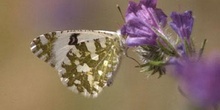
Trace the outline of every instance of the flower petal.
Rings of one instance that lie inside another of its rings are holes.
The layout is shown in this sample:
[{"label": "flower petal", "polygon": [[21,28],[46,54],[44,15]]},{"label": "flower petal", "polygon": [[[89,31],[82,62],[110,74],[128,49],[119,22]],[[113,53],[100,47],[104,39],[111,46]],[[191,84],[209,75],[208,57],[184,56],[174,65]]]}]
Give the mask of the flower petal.
[{"label": "flower petal", "polygon": [[138,4],[134,3],[136,2],[130,1],[129,0],[128,9],[127,7],[126,15],[130,13],[137,13],[135,12],[139,9],[138,6],[139,8]]},{"label": "flower petal", "polygon": [[209,58],[203,59],[199,60],[201,61],[187,60],[183,60],[185,61],[178,65],[174,65],[177,70],[174,74],[174,75],[178,80],[179,81],[181,90],[185,93],[184,94],[190,98],[192,102],[193,102],[200,105],[201,106],[208,106],[220,103],[220,58],[220,54],[213,54],[208,57]]},{"label": "flower petal", "polygon": [[[145,45],[152,45],[156,44],[157,35],[155,32],[155,28],[156,30],[156,31],[161,32],[161,27],[163,27],[165,26],[167,21],[166,20],[167,16],[165,15],[161,9],[157,9],[156,6],[157,0],[142,0],[137,4],[132,1],[130,2],[128,7],[125,19],[125,23],[126,22],[121,29],[121,34],[132,38],[133,39],[127,41],[130,41],[126,43],[130,46],[134,45],[131,42],[136,41],[134,42],[135,46],[143,37],[146,37],[144,42],[146,43],[150,43],[148,44],[144,44]],[[143,44],[143,42],[140,42],[140,45],[144,45]],[[137,39],[137,40],[133,40],[134,38],[137,38]]]},{"label": "flower petal", "polygon": [[156,8],[157,0],[140,0],[140,4],[146,5],[145,6],[145,7],[149,7]]},{"label": "flower petal", "polygon": [[167,23],[167,15],[160,9],[155,9],[156,15],[157,15],[157,19],[158,19],[160,24],[159,25],[163,27],[165,27]]},{"label": "flower petal", "polygon": [[[152,36],[146,37],[147,36],[141,37],[131,37],[127,36],[129,37],[126,39],[126,44],[129,46],[136,46],[150,44],[150,45],[154,45],[157,43],[153,41],[155,41],[155,38],[156,37],[150,37]],[[153,38],[154,40],[152,40]]]},{"label": "flower petal", "polygon": [[170,25],[173,29],[179,36],[180,37],[184,39],[185,38],[189,39],[191,34],[194,21],[194,18],[192,16],[192,11],[187,11],[182,14],[176,13],[177,12],[172,12],[171,17],[172,21],[173,20],[170,24]]}]

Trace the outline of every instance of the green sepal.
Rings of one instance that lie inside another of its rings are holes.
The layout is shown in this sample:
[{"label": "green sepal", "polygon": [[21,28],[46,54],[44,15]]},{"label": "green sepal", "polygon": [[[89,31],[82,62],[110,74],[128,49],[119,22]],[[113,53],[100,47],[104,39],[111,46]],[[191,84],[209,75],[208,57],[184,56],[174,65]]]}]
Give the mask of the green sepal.
[{"label": "green sepal", "polygon": [[[167,48],[169,48],[174,54],[174,56],[179,57],[180,56],[173,45],[166,39],[163,37],[159,36],[160,39],[166,44]],[[159,41],[158,39],[157,41]]]},{"label": "green sepal", "polygon": [[142,69],[141,72],[148,72],[153,71],[149,74],[152,75],[153,75],[158,72],[159,73],[159,77],[158,78],[165,74],[166,73],[165,68],[166,63],[165,63],[162,61],[149,61],[148,63],[141,65],[135,67],[140,67]]},{"label": "green sepal", "polygon": [[174,56],[175,54],[173,51],[168,48],[166,48],[158,39],[157,42],[158,45],[164,53],[170,56]]}]

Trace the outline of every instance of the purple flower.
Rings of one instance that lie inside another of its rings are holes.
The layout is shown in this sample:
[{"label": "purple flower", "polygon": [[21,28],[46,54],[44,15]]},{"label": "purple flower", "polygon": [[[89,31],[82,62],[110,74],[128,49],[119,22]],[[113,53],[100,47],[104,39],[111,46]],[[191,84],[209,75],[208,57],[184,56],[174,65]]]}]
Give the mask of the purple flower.
[{"label": "purple flower", "polygon": [[156,8],[156,6],[157,0],[142,0],[137,4],[131,0],[129,3],[129,5],[127,10],[125,19],[126,23],[124,25],[121,29],[121,34],[127,36],[126,40],[126,44],[129,46],[149,45],[154,45],[156,44],[157,34],[153,31],[156,30],[159,32],[161,31],[161,28],[165,26],[167,21],[166,19],[167,17],[163,12],[161,9]]},{"label": "purple flower", "polygon": [[178,80],[180,84],[180,88],[187,97],[193,102],[200,105],[201,106],[206,106],[215,105],[219,103],[220,103],[220,54],[212,54],[212,55],[205,59],[202,59],[198,61],[194,60],[185,59],[180,63],[175,65],[176,72],[174,72],[174,75]]},{"label": "purple flower", "polygon": [[170,25],[173,29],[179,36],[180,37],[183,39],[189,39],[191,34],[194,21],[194,18],[192,16],[192,11],[187,11],[181,14],[174,12],[171,13],[171,19],[173,20],[170,24]]}]

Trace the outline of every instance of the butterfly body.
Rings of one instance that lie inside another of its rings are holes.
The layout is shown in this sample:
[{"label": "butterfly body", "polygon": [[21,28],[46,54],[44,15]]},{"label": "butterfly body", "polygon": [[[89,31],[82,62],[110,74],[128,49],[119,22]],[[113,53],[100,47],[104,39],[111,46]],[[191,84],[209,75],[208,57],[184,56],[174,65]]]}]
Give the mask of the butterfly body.
[{"label": "butterfly body", "polygon": [[123,44],[121,39],[119,35],[115,32],[96,30],[91,31],[87,30],[70,30],[68,31],[60,31],[52,32],[45,34],[41,35],[33,40],[31,43],[31,51],[38,57],[48,63],[58,71],[61,81],[61,82],[71,90],[77,93],[80,93],[87,97],[91,96],[96,98],[105,86],[109,86],[111,84],[116,71],[117,71],[120,60],[120,56],[122,55],[123,51]]}]

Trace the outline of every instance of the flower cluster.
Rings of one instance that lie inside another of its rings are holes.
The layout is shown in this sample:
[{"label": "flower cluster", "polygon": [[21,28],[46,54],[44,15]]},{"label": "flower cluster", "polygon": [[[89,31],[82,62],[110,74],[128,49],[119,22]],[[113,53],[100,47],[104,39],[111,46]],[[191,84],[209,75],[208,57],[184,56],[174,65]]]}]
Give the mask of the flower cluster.
[{"label": "flower cluster", "polygon": [[194,48],[192,44],[193,44],[190,38],[191,33],[194,20],[192,16],[192,11],[187,11],[181,14],[182,13],[173,12],[170,16],[172,20],[170,23],[171,28],[179,35],[180,42],[174,44],[173,41],[169,36],[165,34],[164,29],[167,24],[167,15],[160,9],[156,7],[157,0],[140,0],[140,2],[136,3],[132,1],[129,2],[129,5],[126,13],[125,22],[121,29],[121,34],[126,37],[125,43],[129,47],[137,47],[136,51],[140,54],[141,60],[143,61],[143,65],[140,65],[143,71],[153,71],[152,74],[159,72],[160,75],[165,74],[165,70],[164,66],[176,60],[175,58],[181,56],[190,54],[190,55],[194,52]]},{"label": "flower cluster", "polygon": [[134,47],[142,60],[142,64],[137,67],[141,67],[144,72],[148,71],[152,71],[152,74],[159,72],[160,76],[166,72],[166,65],[173,65],[176,71],[172,75],[177,78],[180,86],[181,91],[189,97],[194,102],[202,106],[216,105],[216,104],[220,103],[220,85],[217,83],[220,83],[220,58],[215,55],[210,58],[202,59],[202,55],[206,41],[203,42],[202,47],[199,51],[196,50],[191,36],[194,20],[192,13],[192,11],[186,11],[182,13],[174,12],[171,13],[170,17],[172,21],[169,24],[170,28],[176,33],[178,37],[174,38],[166,34],[164,30],[166,29],[167,24],[167,15],[160,9],[156,7],[157,0],[140,0],[139,4],[131,1],[129,3],[125,17],[125,23],[121,29],[121,33],[125,38],[125,45],[129,47]]},{"label": "flower cluster", "polygon": [[218,105],[216,104],[220,103],[220,87],[219,83],[220,79],[220,54],[215,53],[213,54],[212,54],[207,58],[200,59],[199,61],[195,59],[193,60],[185,60],[175,65],[176,70],[173,74],[178,80],[180,84],[179,86],[181,90],[191,101],[201,106]]},{"label": "flower cluster", "polygon": [[156,40],[158,37],[158,36],[155,31],[156,29],[158,32],[162,31],[161,28],[163,28],[167,23],[167,17],[161,9],[156,8],[156,5],[157,1],[155,0],[142,0],[137,4],[131,0],[129,3],[129,5],[127,10],[125,19],[126,23],[122,28],[121,31],[122,35],[126,35],[127,36],[126,43],[129,46],[136,46],[149,44],[150,45],[154,45],[156,44]]}]

